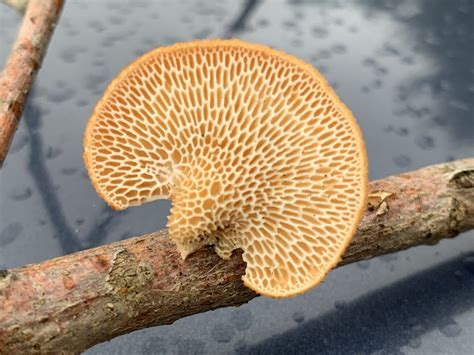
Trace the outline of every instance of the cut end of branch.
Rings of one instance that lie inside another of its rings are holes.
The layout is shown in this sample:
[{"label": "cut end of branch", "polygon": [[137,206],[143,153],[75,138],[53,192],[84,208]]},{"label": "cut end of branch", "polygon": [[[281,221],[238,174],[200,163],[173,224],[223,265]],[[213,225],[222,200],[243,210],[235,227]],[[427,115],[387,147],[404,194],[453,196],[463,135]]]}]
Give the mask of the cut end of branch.
[{"label": "cut end of branch", "polygon": [[1,0],[2,3],[13,8],[20,13],[23,14],[25,13],[27,5],[28,5],[28,0]]}]

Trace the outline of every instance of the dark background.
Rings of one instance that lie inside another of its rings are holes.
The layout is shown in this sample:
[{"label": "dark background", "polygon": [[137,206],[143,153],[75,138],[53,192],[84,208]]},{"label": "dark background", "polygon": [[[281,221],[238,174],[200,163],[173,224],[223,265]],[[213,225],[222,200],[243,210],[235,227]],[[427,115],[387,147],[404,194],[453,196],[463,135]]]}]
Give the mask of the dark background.
[{"label": "dark background", "polygon": [[[474,1],[415,0],[395,1],[283,1],[87,1],[69,0],[66,4],[4,167],[0,172],[0,268],[14,267],[164,228],[170,205],[168,201],[159,201],[119,213],[111,211],[92,189],[82,163],[82,138],[85,125],[93,106],[110,80],[134,58],[155,47],[198,38],[236,37],[273,46],[310,62],[323,73],[357,118],[366,139],[371,180],[428,165],[474,155]],[[474,348],[474,235],[471,231],[453,240],[442,241],[438,246],[421,247],[340,268],[331,273],[323,285],[297,298],[285,300],[255,299],[243,307],[223,309],[182,319],[171,325],[135,332],[90,349],[89,354],[218,353],[262,354],[277,353],[370,354],[473,354]],[[22,18],[15,11],[0,4],[0,66],[4,64]]]}]

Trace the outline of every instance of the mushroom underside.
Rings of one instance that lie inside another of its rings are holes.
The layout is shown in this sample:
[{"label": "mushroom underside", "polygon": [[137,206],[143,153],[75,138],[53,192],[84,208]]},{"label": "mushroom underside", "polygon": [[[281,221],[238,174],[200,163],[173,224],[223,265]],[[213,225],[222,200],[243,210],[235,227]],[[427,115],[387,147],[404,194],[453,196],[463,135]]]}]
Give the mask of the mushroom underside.
[{"label": "mushroom underside", "polygon": [[338,260],[350,240],[361,215],[366,193],[367,174],[365,152],[360,132],[353,117],[315,70],[294,58],[262,46],[248,45],[239,41],[210,41],[195,45],[184,45],[155,50],[130,66],[112,83],[91,117],[85,139],[85,162],[94,185],[101,196],[114,208],[121,209],[159,198],[171,198],[173,204],[168,222],[169,235],[184,257],[205,245],[215,245],[216,253],[227,259],[235,249],[241,248],[247,267],[243,282],[257,292],[276,297],[283,297],[303,292],[316,284]]}]

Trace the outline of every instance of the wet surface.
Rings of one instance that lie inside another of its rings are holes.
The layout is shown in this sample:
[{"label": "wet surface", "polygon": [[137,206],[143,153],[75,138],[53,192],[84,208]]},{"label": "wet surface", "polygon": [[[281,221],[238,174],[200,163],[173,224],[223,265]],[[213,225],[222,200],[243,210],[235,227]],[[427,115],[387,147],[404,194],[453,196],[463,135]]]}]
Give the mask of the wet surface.
[{"label": "wet surface", "polygon": [[[138,56],[155,47],[198,38],[236,37],[269,45],[300,57],[320,70],[357,118],[365,137],[372,179],[440,162],[472,156],[474,151],[474,3],[470,1],[415,0],[397,1],[297,1],[118,1],[67,2],[0,177],[0,268],[14,267],[164,228],[170,205],[167,201],[159,201],[120,213],[109,210],[92,189],[82,163],[82,135],[88,116],[110,80],[126,65]],[[474,352],[474,297],[474,236],[472,232],[432,247],[421,247],[334,270],[323,285],[297,298],[286,300],[256,299],[243,307],[218,310],[180,320],[173,325],[149,329],[126,335],[91,349],[89,354],[212,353],[287,353],[291,352],[407,354],[445,353],[468,354]],[[4,64],[21,19],[15,11],[0,4],[0,66]]]}]

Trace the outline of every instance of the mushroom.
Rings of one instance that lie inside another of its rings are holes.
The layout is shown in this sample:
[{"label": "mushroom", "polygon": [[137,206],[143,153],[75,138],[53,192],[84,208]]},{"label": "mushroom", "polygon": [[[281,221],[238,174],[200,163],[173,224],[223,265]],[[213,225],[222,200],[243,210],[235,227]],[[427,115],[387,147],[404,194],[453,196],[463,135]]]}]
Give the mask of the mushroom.
[{"label": "mushroom", "polygon": [[213,245],[219,256],[227,260],[234,249],[242,249],[246,268],[243,283],[258,293],[272,297],[287,297],[303,293],[320,282],[331,268],[335,266],[352,237],[365,207],[367,191],[367,161],[362,135],[352,114],[313,67],[294,57],[264,46],[236,40],[209,40],[177,44],[152,50],[125,68],[111,83],[90,117],[84,137],[84,161],[92,183],[100,196],[114,209],[120,210],[158,199],[172,199],[172,207],[168,222],[169,235],[183,258],[206,245]]}]

